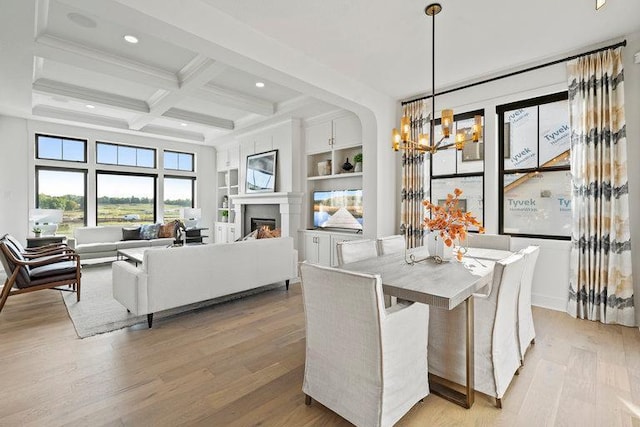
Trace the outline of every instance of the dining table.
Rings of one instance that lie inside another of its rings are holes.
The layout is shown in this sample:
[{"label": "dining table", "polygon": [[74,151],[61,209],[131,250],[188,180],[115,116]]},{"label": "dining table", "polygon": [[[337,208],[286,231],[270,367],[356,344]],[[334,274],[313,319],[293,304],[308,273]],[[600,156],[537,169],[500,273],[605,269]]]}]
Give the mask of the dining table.
[{"label": "dining table", "polygon": [[[471,408],[474,403],[474,294],[491,283],[493,276],[493,269],[495,262],[512,254],[508,251],[482,248],[462,248],[465,253],[461,261],[455,258],[441,263],[429,257],[426,247],[420,247],[397,253],[388,254],[342,265],[341,269],[356,272],[381,275],[384,294],[410,301],[427,304],[432,308],[451,310],[465,303],[466,317],[466,382],[463,393],[455,389],[437,377],[429,375],[431,392],[466,408]],[[415,259],[425,259],[420,262],[412,262],[411,256]]]}]

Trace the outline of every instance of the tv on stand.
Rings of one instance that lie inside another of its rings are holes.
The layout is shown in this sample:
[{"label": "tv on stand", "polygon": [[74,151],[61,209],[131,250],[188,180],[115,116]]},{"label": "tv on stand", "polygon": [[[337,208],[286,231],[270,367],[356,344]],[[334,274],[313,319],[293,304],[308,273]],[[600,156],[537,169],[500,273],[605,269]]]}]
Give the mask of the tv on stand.
[{"label": "tv on stand", "polygon": [[361,188],[352,190],[340,190],[318,191],[313,191],[313,226],[317,229],[337,229],[350,230],[361,232],[363,228],[363,215],[362,192]]}]

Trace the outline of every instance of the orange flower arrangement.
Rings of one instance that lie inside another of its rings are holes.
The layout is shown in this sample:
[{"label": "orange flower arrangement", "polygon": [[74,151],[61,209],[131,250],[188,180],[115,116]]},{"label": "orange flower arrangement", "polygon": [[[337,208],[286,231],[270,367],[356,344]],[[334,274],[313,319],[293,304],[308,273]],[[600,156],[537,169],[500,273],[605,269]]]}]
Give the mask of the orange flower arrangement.
[{"label": "orange flower arrangement", "polygon": [[[427,200],[423,201],[424,208],[431,212],[432,218],[424,218],[424,225],[432,231],[439,230],[440,237],[442,238],[446,246],[451,247],[455,239],[466,240],[467,230],[467,226],[478,226],[480,233],[485,233],[484,229],[474,215],[470,212],[463,213],[459,206],[459,196],[464,192],[458,188],[454,188],[454,194],[448,194],[444,206],[435,205]],[[464,254],[463,251],[458,250],[456,259],[461,260]]]}]

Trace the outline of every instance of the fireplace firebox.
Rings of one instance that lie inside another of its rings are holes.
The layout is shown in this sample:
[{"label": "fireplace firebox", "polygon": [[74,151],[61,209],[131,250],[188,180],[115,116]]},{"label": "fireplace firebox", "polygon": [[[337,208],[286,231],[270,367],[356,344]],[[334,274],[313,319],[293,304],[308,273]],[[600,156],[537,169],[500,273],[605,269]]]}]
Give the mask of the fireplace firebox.
[{"label": "fireplace firebox", "polygon": [[262,228],[262,227],[266,227],[270,230],[272,230],[276,228],[276,220],[273,218],[251,218],[251,231]]}]

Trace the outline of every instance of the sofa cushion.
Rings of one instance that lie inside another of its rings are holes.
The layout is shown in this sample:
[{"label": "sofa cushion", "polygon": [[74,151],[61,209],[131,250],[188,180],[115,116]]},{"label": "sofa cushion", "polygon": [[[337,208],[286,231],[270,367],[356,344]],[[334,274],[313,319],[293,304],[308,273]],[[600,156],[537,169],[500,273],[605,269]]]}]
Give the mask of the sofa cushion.
[{"label": "sofa cushion", "polygon": [[175,237],[176,225],[176,221],[172,221],[167,223],[160,225],[158,236],[160,238],[173,238]]},{"label": "sofa cushion", "polygon": [[140,238],[140,231],[141,227],[123,227],[122,230],[122,240],[124,241],[135,240],[139,240]]},{"label": "sofa cushion", "polygon": [[86,253],[99,252],[116,251],[116,242],[105,242],[103,243],[88,243],[76,246],[76,252],[79,254]]},{"label": "sofa cushion", "polygon": [[88,244],[106,242],[114,242],[122,240],[122,226],[98,226],[96,227],[79,227],[74,230],[74,235],[76,239],[76,245]]},{"label": "sofa cushion", "polygon": [[139,240],[131,240],[116,242],[116,249],[125,249],[132,248],[145,247],[149,247],[150,245],[150,241],[148,240],[143,240],[137,239]]},{"label": "sofa cushion", "polygon": [[155,239],[148,241],[151,247],[168,246],[172,245],[176,242],[173,238],[157,238],[159,239]]},{"label": "sofa cushion", "polygon": [[158,233],[160,225],[161,224],[146,224],[141,226],[140,231],[140,239],[151,240],[149,239],[154,239],[158,238]]}]

